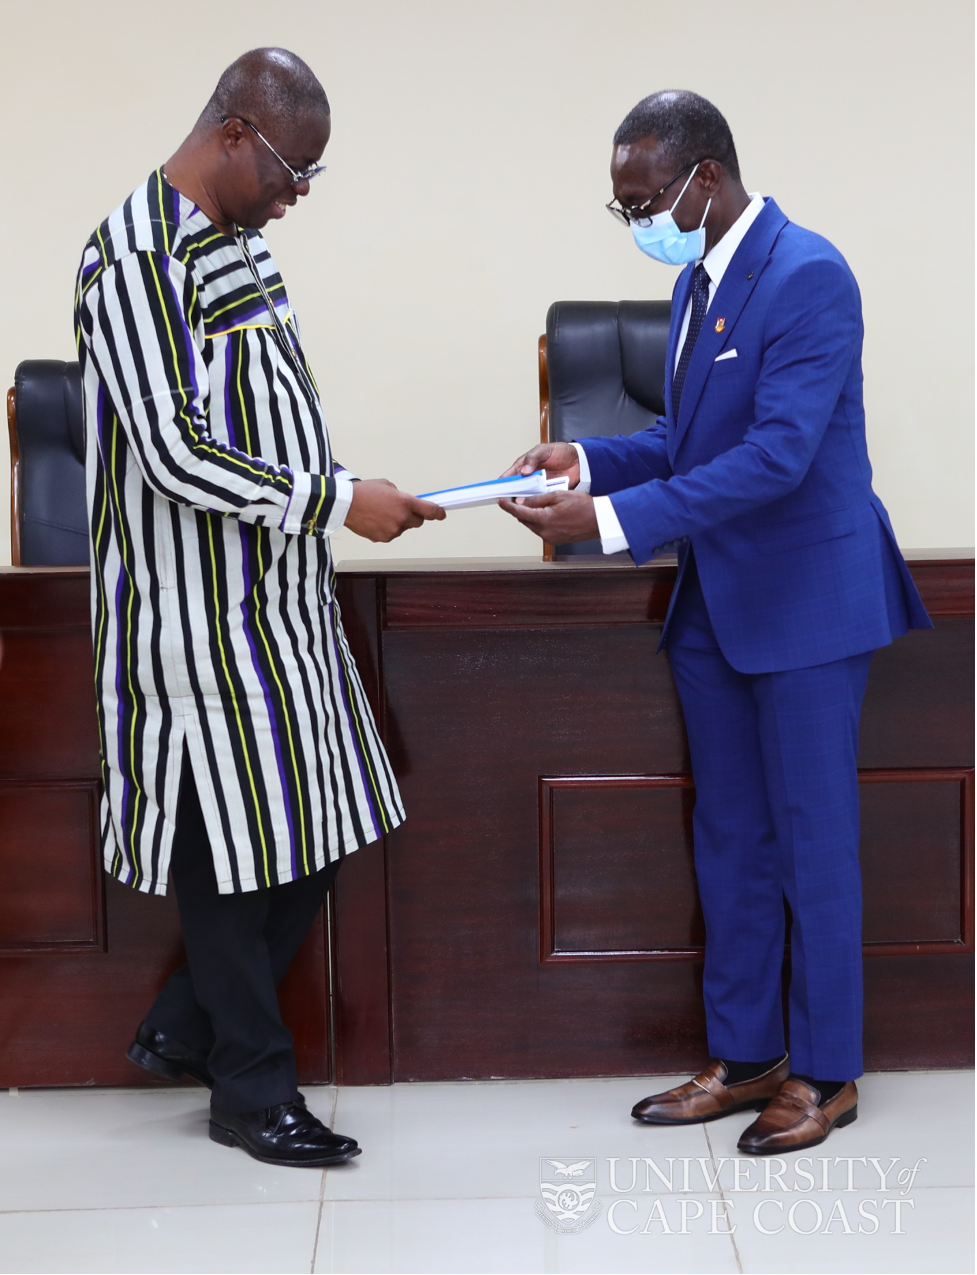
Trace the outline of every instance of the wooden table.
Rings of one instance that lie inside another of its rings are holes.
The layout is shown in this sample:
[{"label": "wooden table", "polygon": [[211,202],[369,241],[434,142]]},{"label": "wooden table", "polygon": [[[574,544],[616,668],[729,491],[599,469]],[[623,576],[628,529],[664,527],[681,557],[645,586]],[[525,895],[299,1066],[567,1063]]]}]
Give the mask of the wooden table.
[{"label": "wooden table", "polygon": [[[284,997],[304,1079],[360,1083],[467,1078],[683,1072],[704,1058],[704,1024],[700,998],[702,931],[691,861],[692,787],[685,736],[666,658],[654,653],[676,570],[668,559],[640,569],[604,561],[467,560],[355,563],[340,569],[339,590],[344,620],[405,796],[409,820],[392,837],[351,857],[339,875],[332,917],[317,924],[287,981]],[[0,1085],[140,1083],[143,1075],[122,1057],[144,1007],[181,954],[174,902],[134,894],[101,874],[96,845],[97,764],[86,570],[0,568],[0,1021]],[[937,631],[909,634],[874,659],[862,728],[863,862],[865,881],[866,1064],[870,1069],[971,1065],[973,797],[973,558],[930,552],[910,562]]]}]

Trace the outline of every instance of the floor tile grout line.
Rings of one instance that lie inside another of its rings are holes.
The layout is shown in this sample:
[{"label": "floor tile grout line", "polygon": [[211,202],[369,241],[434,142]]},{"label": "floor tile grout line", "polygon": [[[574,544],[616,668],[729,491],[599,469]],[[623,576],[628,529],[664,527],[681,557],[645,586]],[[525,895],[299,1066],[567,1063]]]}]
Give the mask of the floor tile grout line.
[{"label": "floor tile grout line", "polygon": [[[320,1199],[242,1200],[204,1203],[184,1202],[169,1203],[153,1202],[140,1204],[49,1207],[10,1209],[0,1208],[0,1217],[55,1213],[77,1213],[150,1210],[155,1209],[183,1209],[270,1208],[286,1206],[326,1204],[441,1203],[487,1201],[534,1201],[537,1197],[531,1194],[510,1196],[481,1195],[459,1196],[381,1196],[329,1197],[322,1195]],[[973,1191],[973,1184],[947,1184],[926,1186],[915,1183],[913,1193],[949,1191]],[[725,1198],[723,1190],[717,1183],[716,1191],[707,1190],[691,1192],[665,1191],[653,1193],[653,1198],[688,1198],[692,1195],[718,1195]],[[883,1192],[871,1187],[858,1187],[852,1192],[840,1187],[837,1194],[898,1196],[895,1190]],[[609,1193],[597,1195],[598,1199],[619,1198]]]},{"label": "floor tile grout line", "polygon": [[[534,1085],[591,1083],[595,1085],[662,1077],[678,1078],[677,1073],[644,1073],[640,1076],[624,1075],[608,1076],[488,1078],[426,1081],[402,1081],[383,1088],[427,1088],[437,1086],[450,1086],[457,1087]],[[199,1086],[184,1084],[170,1086],[161,1084],[141,1086],[87,1086],[83,1085],[15,1086],[17,1094],[11,1094],[11,1088],[6,1089],[7,1095],[19,1099],[50,1094],[85,1094],[94,1098],[124,1096],[136,1098],[143,1096],[164,1096],[168,1094],[194,1092]],[[973,1068],[955,1067],[953,1068],[897,1069],[865,1072],[865,1077],[936,1076],[973,1075]],[[303,1086],[308,1088],[336,1090],[340,1087],[332,1083]],[[353,1089],[361,1086],[346,1086]]]},{"label": "floor tile grout line", "polygon": [[[715,1173],[715,1182],[720,1198],[724,1205],[724,1214],[728,1217],[725,1207],[728,1203],[725,1192],[719,1181],[719,1169],[716,1162],[716,1157],[714,1152],[707,1125],[703,1124],[702,1128]],[[744,1270],[733,1230],[729,1230],[729,1237],[738,1274],[743,1275]]]},{"label": "floor tile grout line", "polygon": [[[137,1211],[146,1209],[219,1208],[269,1208],[299,1205],[316,1205],[319,1201],[308,1199],[304,1200],[260,1201],[246,1200],[229,1203],[117,1205],[104,1206],[0,1210],[0,1216],[13,1216],[26,1214],[129,1211]],[[483,1201],[532,1202],[538,1197],[529,1193],[512,1196],[478,1195],[464,1196],[434,1196],[416,1197],[394,1196],[369,1196],[340,1199],[325,1197],[322,1202],[331,1204],[394,1203],[418,1204],[423,1203],[459,1203]],[[688,1198],[689,1194],[707,1195],[720,1194],[716,1192],[670,1193],[664,1192],[654,1198]],[[619,1197],[602,1195],[595,1198],[603,1199]],[[964,1188],[935,1188],[940,1189],[968,1189]]]},{"label": "floor tile grout line", "polygon": [[[510,1196],[480,1195],[458,1196],[368,1196],[341,1198],[326,1198],[325,1203],[337,1205],[356,1204],[397,1204],[414,1205],[434,1203],[510,1202],[534,1202],[540,1197],[530,1194]],[[723,1197],[723,1191],[717,1186],[716,1191],[672,1192],[653,1193],[649,1198],[656,1200],[663,1199],[688,1199],[694,1196]],[[593,1197],[601,1202],[621,1198],[618,1194],[602,1193]],[[929,1188],[933,1190],[971,1190],[965,1187],[949,1188]],[[855,1194],[869,1194],[856,1191]]]},{"label": "floor tile grout line", "polygon": [[[322,1219],[326,1198],[326,1181],[328,1168],[323,1168],[320,1186],[319,1202],[314,1243],[310,1268],[310,1275],[314,1275],[317,1263],[319,1240],[321,1231]],[[328,1125],[330,1129],[335,1130],[335,1123],[338,1106],[338,1085],[331,1085],[331,1104]]]},{"label": "floor tile grout line", "polygon": [[0,1217],[13,1216],[77,1213],[132,1212],[155,1210],[253,1208],[291,1207],[305,1205],[317,1205],[317,1199],[267,1200],[242,1200],[235,1201],[167,1203],[153,1202],[140,1204],[75,1206],[14,1209],[0,1209]]},{"label": "floor tile grout line", "polygon": [[310,1266],[310,1275],[314,1275],[317,1259],[319,1239],[321,1229],[322,1217],[325,1200],[326,1176],[328,1169],[323,1168],[321,1174],[318,1210],[313,1248]]}]

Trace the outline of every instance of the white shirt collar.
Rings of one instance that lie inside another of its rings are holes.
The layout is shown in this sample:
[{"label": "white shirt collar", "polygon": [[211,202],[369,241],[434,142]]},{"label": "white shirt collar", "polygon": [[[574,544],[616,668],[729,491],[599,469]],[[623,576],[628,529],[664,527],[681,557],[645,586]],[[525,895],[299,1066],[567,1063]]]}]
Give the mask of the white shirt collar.
[{"label": "white shirt collar", "polygon": [[719,241],[706,255],[702,262],[714,287],[718,287],[736,251],[749,229],[764,206],[764,198],[759,192],[750,195],[750,202],[738,218]]}]

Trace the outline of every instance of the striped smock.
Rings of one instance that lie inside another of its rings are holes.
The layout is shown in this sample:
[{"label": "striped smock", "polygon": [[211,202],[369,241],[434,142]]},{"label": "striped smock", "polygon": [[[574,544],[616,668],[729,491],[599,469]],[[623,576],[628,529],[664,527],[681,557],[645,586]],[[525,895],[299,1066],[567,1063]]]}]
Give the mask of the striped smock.
[{"label": "striped smock", "polygon": [[165,894],[184,752],[198,789],[221,893],[252,891],[311,875],[331,860],[381,837],[404,819],[400,797],[340,623],[329,536],[346,518],[354,480],[333,462],[321,407],[282,280],[259,232],[224,235],[159,170],[98,227],[86,246],[77,281],[75,319],[84,389],[96,684],[104,785],[101,827],[107,871],[140,891]]}]

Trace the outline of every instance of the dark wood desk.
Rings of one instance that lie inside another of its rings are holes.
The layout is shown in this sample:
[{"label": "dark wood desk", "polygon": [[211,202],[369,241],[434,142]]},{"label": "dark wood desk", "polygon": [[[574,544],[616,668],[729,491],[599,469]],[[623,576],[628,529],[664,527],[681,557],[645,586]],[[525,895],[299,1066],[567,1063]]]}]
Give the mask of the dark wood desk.
[{"label": "dark wood desk", "polygon": [[[385,1083],[396,1079],[634,1074],[688,1069],[702,1060],[704,1037],[699,991],[702,933],[691,866],[690,814],[693,797],[684,733],[666,659],[653,654],[675,574],[668,561],[638,570],[608,563],[463,560],[351,564],[339,573],[342,612],[402,786],[410,818],[394,836],[351,857],[339,877],[332,921],[335,1074],[330,1060],[329,946],[325,921],[316,926],[289,978],[284,998],[304,1080]],[[103,878],[96,853],[98,775],[85,569],[0,569],[0,1085],[142,1083],[122,1054],[143,1009],[181,954],[174,901],[146,898]],[[864,715],[862,739],[866,968],[866,1063],[870,1068],[968,1065],[971,1057],[973,702],[973,559],[929,554],[911,565],[938,630],[910,635],[875,657]]]}]

